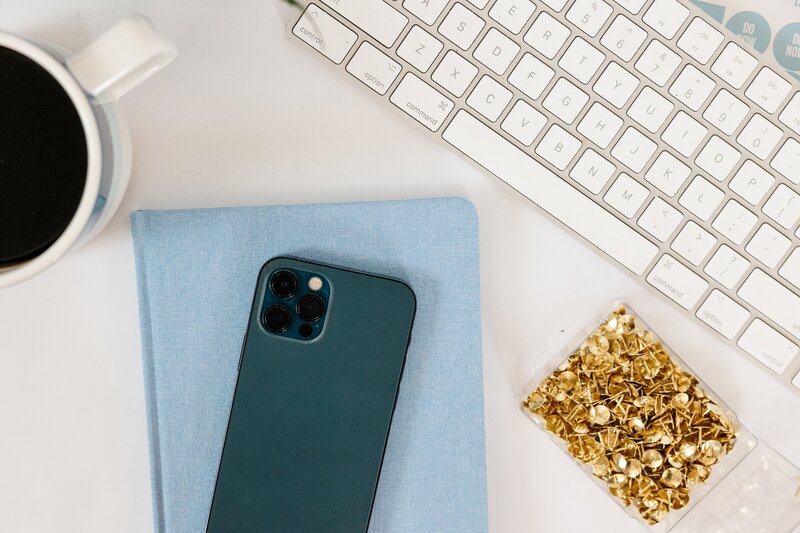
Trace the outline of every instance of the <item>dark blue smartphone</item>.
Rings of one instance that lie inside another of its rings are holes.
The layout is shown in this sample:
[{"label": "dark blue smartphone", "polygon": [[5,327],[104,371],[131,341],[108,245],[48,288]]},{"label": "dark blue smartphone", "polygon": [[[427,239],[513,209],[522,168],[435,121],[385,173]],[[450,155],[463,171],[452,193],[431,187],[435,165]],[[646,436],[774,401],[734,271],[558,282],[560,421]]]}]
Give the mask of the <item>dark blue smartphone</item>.
[{"label": "dark blue smartphone", "polygon": [[240,360],[238,377],[206,532],[363,532],[367,530],[414,319],[417,301],[411,288],[400,280],[292,258],[280,257],[268,261],[260,271]]}]

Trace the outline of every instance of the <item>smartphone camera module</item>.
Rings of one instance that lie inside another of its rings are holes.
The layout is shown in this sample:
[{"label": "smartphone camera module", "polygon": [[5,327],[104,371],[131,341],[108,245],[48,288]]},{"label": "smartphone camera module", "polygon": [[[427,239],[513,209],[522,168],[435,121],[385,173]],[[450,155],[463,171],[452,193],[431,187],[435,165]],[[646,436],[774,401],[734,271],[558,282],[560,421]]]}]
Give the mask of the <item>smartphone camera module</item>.
[{"label": "smartphone camera module", "polygon": [[290,266],[282,266],[268,274],[261,310],[261,322],[264,329],[274,335],[306,342],[314,341],[322,334],[330,308],[331,286],[328,280],[319,273],[297,269]]},{"label": "smartphone camera module", "polygon": [[282,270],[273,274],[270,280],[270,288],[273,293],[280,298],[289,298],[294,295],[298,288],[298,278],[293,272],[286,270]]}]

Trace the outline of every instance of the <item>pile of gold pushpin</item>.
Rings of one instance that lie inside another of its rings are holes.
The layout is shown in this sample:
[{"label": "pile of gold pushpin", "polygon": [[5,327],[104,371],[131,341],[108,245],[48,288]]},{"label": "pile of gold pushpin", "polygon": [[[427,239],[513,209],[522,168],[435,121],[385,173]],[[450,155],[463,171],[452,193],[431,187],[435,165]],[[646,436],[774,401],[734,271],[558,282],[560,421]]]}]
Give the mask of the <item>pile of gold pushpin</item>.
[{"label": "pile of gold pushpin", "polygon": [[734,417],[704,393],[695,376],[678,366],[652,332],[643,329],[641,322],[622,306],[616,310],[548,377],[525,399],[523,407],[542,419],[546,428],[565,442],[568,452],[578,460],[591,466],[593,474],[604,481],[610,493],[629,507],[633,507],[648,524],[655,524],[663,520],[669,512],[687,506],[693,488],[709,477],[712,466],[732,450],[737,437]]}]

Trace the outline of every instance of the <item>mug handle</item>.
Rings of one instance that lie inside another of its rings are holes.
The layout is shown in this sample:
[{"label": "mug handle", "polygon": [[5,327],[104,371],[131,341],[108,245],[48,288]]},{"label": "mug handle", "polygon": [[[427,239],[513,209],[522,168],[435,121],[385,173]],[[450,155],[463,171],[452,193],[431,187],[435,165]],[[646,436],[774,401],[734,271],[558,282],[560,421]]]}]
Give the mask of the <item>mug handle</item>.
[{"label": "mug handle", "polygon": [[80,52],[67,59],[66,64],[68,69],[88,93],[96,97],[108,95],[118,99],[157,71],[171,62],[178,55],[175,46],[161,37],[150,20],[143,15],[133,15],[118,22]]}]

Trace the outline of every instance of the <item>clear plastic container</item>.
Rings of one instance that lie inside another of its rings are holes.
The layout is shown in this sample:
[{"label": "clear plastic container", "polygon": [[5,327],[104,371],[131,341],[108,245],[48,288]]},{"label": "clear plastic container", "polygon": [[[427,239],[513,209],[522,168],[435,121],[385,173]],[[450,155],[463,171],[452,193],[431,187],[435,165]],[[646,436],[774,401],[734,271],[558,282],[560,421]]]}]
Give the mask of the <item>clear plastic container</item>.
[{"label": "clear plastic container", "polygon": [[537,375],[520,394],[521,409],[613,499],[646,529],[653,532],[680,531],[771,533],[792,531],[800,522],[800,470],[755,436],[694,372],[682,361],[628,305],[615,304],[605,316],[590,319],[565,346],[549,349]]}]

